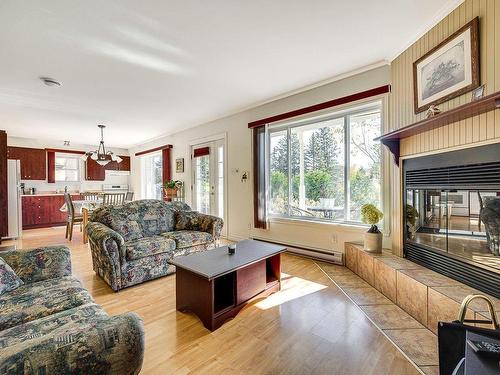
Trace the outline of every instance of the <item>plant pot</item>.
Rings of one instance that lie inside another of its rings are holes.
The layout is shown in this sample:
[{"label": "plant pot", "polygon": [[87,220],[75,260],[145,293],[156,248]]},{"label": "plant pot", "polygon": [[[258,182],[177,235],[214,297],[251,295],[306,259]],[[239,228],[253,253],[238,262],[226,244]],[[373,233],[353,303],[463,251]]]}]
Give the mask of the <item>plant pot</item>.
[{"label": "plant pot", "polygon": [[371,233],[367,232],[364,236],[364,250],[368,252],[377,253],[381,253],[382,251],[382,243],[383,235],[381,232],[377,233]]},{"label": "plant pot", "polygon": [[178,189],[176,188],[164,188],[164,192],[165,198],[172,198],[177,196],[177,193]]}]

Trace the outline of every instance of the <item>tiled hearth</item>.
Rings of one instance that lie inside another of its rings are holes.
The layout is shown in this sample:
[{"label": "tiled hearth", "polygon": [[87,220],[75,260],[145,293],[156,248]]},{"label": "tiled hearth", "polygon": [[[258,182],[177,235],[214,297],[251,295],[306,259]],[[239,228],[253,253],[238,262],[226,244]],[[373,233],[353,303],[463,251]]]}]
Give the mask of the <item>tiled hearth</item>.
[{"label": "tiled hearth", "polygon": [[[381,254],[371,254],[362,250],[362,244],[347,243],[345,249],[346,267],[338,266],[325,263],[318,263],[323,270],[406,355],[426,374],[438,374],[437,334],[437,322],[456,320],[461,302],[465,296],[481,292],[407,260],[393,255],[386,250]],[[488,316],[487,308],[484,302],[479,301],[471,305],[471,310],[468,314],[469,318],[483,319]],[[500,300],[493,298],[496,308],[500,311]]]}]

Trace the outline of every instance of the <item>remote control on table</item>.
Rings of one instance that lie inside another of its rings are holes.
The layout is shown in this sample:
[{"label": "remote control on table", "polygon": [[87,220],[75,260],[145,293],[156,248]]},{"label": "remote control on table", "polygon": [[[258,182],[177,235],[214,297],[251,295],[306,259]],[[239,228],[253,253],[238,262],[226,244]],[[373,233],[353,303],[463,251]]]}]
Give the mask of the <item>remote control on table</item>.
[{"label": "remote control on table", "polygon": [[500,360],[500,344],[481,340],[482,341],[476,340],[467,340],[468,345],[479,355],[487,357],[493,359]]}]

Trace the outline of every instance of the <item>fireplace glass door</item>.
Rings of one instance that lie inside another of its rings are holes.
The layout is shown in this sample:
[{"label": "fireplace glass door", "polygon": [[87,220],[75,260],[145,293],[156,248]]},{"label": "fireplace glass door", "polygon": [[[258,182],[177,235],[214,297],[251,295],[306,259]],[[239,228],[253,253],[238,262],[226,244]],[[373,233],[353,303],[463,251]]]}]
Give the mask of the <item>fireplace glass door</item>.
[{"label": "fireplace glass door", "polygon": [[444,252],[451,256],[500,272],[499,246],[500,242],[500,191],[416,189],[407,189],[405,199],[405,236],[407,242]]}]

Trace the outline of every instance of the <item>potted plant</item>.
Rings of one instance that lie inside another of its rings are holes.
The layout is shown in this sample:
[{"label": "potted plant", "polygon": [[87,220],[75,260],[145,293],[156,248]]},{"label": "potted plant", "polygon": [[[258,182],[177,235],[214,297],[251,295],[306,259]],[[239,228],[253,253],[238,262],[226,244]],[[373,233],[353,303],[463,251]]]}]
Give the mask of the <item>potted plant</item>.
[{"label": "potted plant", "polygon": [[406,207],[405,211],[406,215],[407,231],[409,239],[414,239],[416,234],[416,221],[419,216],[419,214],[415,207],[411,205],[407,204]]},{"label": "potted plant", "polygon": [[376,224],[384,217],[383,213],[372,204],[366,204],[361,207],[361,211],[362,221],[367,224],[370,224],[371,226],[367,233],[365,233],[364,238],[364,250],[370,252],[380,253],[382,250],[382,234],[378,228]]},{"label": "potted plant", "polygon": [[165,198],[169,198],[176,197],[177,195],[178,190],[182,187],[182,182],[178,180],[167,180],[164,184],[164,190]]}]

